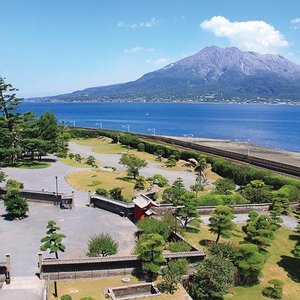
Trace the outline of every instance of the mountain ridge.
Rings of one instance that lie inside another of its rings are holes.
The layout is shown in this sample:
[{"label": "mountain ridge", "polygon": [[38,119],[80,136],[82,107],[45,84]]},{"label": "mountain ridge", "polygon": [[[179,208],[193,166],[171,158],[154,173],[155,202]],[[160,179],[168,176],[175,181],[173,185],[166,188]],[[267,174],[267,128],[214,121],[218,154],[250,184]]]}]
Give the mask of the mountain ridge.
[{"label": "mountain ridge", "polygon": [[264,54],[248,51],[242,51],[235,47],[223,48],[211,46],[203,49],[197,53],[170,64],[158,70],[147,73],[134,81],[106,86],[92,87],[66,94],[48,97],[32,98],[36,101],[149,101],[175,101],[208,102],[236,101],[243,102],[248,101],[257,102],[258,100],[276,102],[284,100],[300,101],[300,66],[286,59],[282,55]]}]

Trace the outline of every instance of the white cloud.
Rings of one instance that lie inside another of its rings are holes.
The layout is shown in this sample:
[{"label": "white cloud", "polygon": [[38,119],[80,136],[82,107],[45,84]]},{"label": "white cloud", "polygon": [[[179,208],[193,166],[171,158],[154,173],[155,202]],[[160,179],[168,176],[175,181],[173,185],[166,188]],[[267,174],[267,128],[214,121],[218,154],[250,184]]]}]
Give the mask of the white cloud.
[{"label": "white cloud", "polygon": [[254,21],[232,22],[224,17],[222,16],[215,16],[208,20],[204,20],[200,25],[202,29],[207,30],[213,32],[215,36],[219,37],[223,37],[227,38],[232,45],[237,47],[243,50],[253,51],[257,51],[263,53],[278,53],[280,48],[289,46],[288,42],[281,33],[272,26],[264,21]]},{"label": "white cloud", "polygon": [[156,50],[153,48],[146,48],[138,46],[136,47],[135,47],[124,49],[124,52],[127,53],[134,53],[144,51],[149,52],[153,52]]},{"label": "white cloud", "polygon": [[150,28],[158,24],[159,24],[159,20],[154,17],[147,21],[144,21],[136,23],[125,23],[124,21],[120,21],[117,23],[117,27],[122,27],[134,29],[139,28]]},{"label": "white cloud", "polygon": [[155,65],[153,66],[161,67],[166,65],[167,63],[168,65],[169,60],[168,58],[162,57],[163,58],[154,59],[156,60],[147,59],[146,62]]},{"label": "white cloud", "polygon": [[296,30],[300,28],[300,18],[296,18],[291,20],[290,21],[291,25],[292,23],[291,28]]}]

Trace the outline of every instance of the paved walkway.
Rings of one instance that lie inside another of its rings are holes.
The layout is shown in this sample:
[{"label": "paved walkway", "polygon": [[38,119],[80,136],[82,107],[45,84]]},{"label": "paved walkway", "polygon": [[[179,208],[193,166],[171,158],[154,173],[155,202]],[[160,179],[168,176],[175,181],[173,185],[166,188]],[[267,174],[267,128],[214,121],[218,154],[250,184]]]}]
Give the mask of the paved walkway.
[{"label": "paved walkway", "polygon": [[[180,176],[183,180],[184,185],[188,188],[195,183],[195,179],[196,177],[194,173],[186,171],[174,171],[164,170],[159,168],[160,164],[153,162],[148,162],[148,166],[140,171],[140,175],[147,177],[151,177],[155,174],[161,174],[169,180],[169,184],[172,184]],[[119,164],[119,161],[121,157],[121,154],[106,154],[96,153],[92,151],[93,146],[80,145],[74,142],[70,142],[69,145],[70,152],[77,153],[85,157],[92,155],[99,161],[101,162],[101,165],[114,167],[118,169],[125,170],[125,167]]]}]

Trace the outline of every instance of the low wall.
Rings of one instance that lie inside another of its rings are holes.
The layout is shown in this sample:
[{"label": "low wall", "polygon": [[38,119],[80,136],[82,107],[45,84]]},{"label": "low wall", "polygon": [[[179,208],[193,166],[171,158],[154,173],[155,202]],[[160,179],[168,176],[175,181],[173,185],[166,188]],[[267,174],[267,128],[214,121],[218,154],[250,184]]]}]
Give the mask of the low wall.
[{"label": "low wall", "polygon": [[[35,202],[48,203],[55,204],[57,205],[63,203],[61,204],[67,205],[71,207],[73,204],[74,199],[73,195],[68,195],[61,193],[57,193],[59,194],[43,191],[35,191],[31,190],[21,189],[20,192],[20,196],[24,198],[29,201]],[[0,195],[5,195],[6,193],[6,189],[4,188],[0,189]]]},{"label": "low wall", "polygon": [[120,215],[126,217],[133,217],[134,205],[133,203],[127,203],[120,201],[112,199],[99,195],[91,195],[90,198],[90,204],[92,204],[92,206],[100,208]]},{"label": "low wall", "polygon": [[[138,274],[142,272],[142,264],[138,256],[133,255],[131,256],[114,256],[106,257],[88,258],[68,260],[43,259],[40,264],[40,278],[43,279],[49,278],[51,280],[67,279],[86,278],[100,277],[121,275]],[[191,263],[199,262],[205,258],[205,253],[200,251],[192,251],[190,252],[167,253],[163,255],[167,261],[172,259],[185,258]]]}]

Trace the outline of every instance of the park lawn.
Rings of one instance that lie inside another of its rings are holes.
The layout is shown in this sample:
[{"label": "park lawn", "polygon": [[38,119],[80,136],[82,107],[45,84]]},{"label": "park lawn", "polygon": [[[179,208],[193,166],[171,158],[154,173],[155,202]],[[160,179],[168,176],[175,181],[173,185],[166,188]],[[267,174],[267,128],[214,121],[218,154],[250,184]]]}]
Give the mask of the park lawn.
[{"label": "park lawn", "polygon": [[[106,300],[105,296],[103,291],[111,287],[125,286],[137,284],[144,282],[133,276],[115,276],[113,277],[106,277],[99,279],[82,279],[74,280],[58,281],[57,284],[58,294],[58,298],[55,298],[53,294],[54,292],[54,285],[53,281],[50,282],[49,287],[49,300],[55,300],[60,299],[61,295],[67,294],[71,295],[73,300],[79,300],[84,297],[92,297],[96,300]],[[163,294],[159,296],[155,296],[155,299],[160,300],[183,300],[188,299],[186,292],[180,285],[177,291],[173,294]],[[123,277],[130,278],[130,283],[123,283],[122,280]],[[144,297],[141,299],[149,300],[153,299],[153,297]]]},{"label": "park lawn", "polygon": [[16,163],[15,167],[25,169],[41,169],[46,168],[50,166],[51,166],[51,164],[50,162],[40,161],[35,160],[33,161],[21,161]]},{"label": "park lawn", "polygon": [[[207,249],[205,245],[203,243],[205,240],[214,241],[216,240],[217,236],[209,231],[209,227],[206,225],[201,225],[200,228],[199,232],[184,232],[184,237],[195,247],[199,249],[203,248]],[[236,228],[233,232],[231,237],[227,239],[222,237],[220,238],[219,242],[230,242],[237,243],[237,244],[241,241],[242,241],[245,236],[245,234],[242,230],[242,228],[243,224],[236,224]]]},{"label": "park lawn", "polygon": [[70,185],[77,189],[85,191],[89,190],[94,191],[99,187],[104,188],[107,190],[117,187],[123,188],[122,193],[125,198],[130,201],[135,193],[134,189],[135,181],[127,178],[125,172],[113,172],[97,170],[90,170],[88,171],[83,171],[73,172],[67,175],[66,179]]},{"label": "park lawn", "polygon": [[84,159],[82,159],[82,162],[78,162],[74,160],[76,159],[64,158],[60,158],[60,161],[69,166],[83,168],[90,168],[90,166],[85,163],[84,164]]},{"label": "park lawn", "polygon": [[243,288],[239,287],[232,288],[230,292],[233,296],[228,296],[224,299],[266,299],[261,293],[263,288],[268,285],[268,281],[271,279],[279,279],[284,283],[283,292],[283,300],[293,300],[299,298],[300,290],[300,259],[293,257],[291,252],[293,249],[296,241],[290,238],[291,234],[293,237],[293,231],[287,228],[281,227],[276,234],[276,238],[273,242],[267,249],[270,255],[263,269],[263,275],[261,279],[261,284],[256,286]]},{"label": "park lawn", "polygon": [[71,141],[76,142],[78,144],[88,146],[101,146],[106,143],[107,144],[111,143],[112,141],[112,139],[107,137],[101,137],[97,138],[83,138],[71,139]]}]

